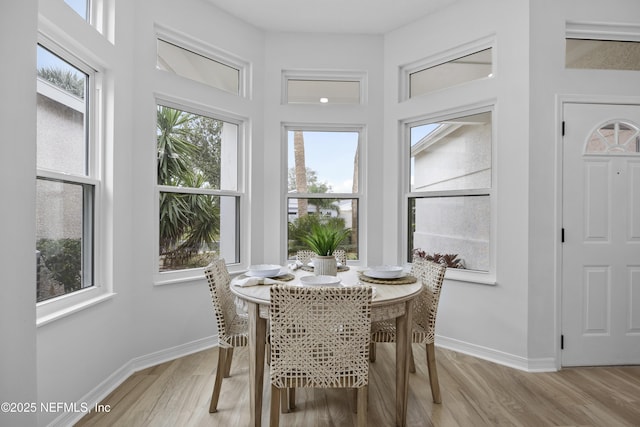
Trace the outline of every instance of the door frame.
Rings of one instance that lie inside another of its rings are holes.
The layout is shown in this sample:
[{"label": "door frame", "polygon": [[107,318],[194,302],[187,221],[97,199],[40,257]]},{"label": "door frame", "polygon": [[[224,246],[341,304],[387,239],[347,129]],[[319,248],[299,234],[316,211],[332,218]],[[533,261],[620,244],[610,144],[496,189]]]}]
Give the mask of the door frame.
[{"label": "door frame", "polygon": [[555,291],[555,305],[554,322],[556,334],[554,342],[556,365],[557,370],[562,369],[562,351],[560,345],[562,330],[562,310],[563,304],[562,295],[563,283],[562,279],[563,259],[563,251],[561,238],[563,211],[563,143],[562,126],[564,118],[564,105],[569,103],[588,104],[631,105],[640,105],[640,96],[621,96],[587,95],[556,94],[555,124],[556,128],[555,137],[555,155],[556,159],[555,166],[555,208],[554,227],[556,239],[554,248],[555,258],[553,270]]}]

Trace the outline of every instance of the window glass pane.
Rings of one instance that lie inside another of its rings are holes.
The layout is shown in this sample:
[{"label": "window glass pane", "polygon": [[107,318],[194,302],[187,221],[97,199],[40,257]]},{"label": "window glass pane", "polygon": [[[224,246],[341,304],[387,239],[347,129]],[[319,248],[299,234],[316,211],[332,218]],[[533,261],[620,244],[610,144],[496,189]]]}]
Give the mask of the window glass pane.
[{"label": "window glass pane", "polygon": [[409,97],[412,98],[432,91],[491,76],[492,70],[492,47],[478,52],[438,65],[411,73],[409,76]]},{"label": "window glass pane", "polygon": [[74,11],[80,15],[83,19],[88,20],[88,0],[64,0],[66,4],[70,6]]},{"label": "window glass pane", "polygon": [[92,285],[92,243],[87,230],[92,228],[91,208],[93,196],[93,186],[38,179],[36,190],[36,245],[37,267],[37,298],[38,302],[84,288]]},{"label": "window glass pane", "polygon": [[410,148],[410,174],[411,192],[476,189],[491,188],[491,143],[492,137],[491,112],[477,114],[433,123],[425,124],[411,127]]},{"label": "window glass pane", "polygon": [[220,196],[204,194],[161,192],[159,201],[160,221],[160,271],[174,270],[204,267],[214,259],[223,258],[229,263],[239,262],[238,216],[239,198],[234,196]]},{"label": "window glass pane", "polygon": [[38,168],[47,169],[79,175],[88,175],[87,164],[87,118],[88,106],[86,92],[88,81],[88,75],[73,66],[39,45],[37,51],[37,161]]},{"label": "window glass pane", "polygon": [[238,187],[237,151],[238,147],[238,125],[208,117],[158,105],[157,113],[158,184],[172,186],[208,189],[218,189],[236,191]]},{"label": "window glass pane", "polygon": [[360,104],[360,81],[340,81],[318,80],[298,80],[292,79],[287,81],[287,102],[291,104]]},{"label": "window glass pane", "polygon": [[302,236],[310,232],[315,224],[343,229],[350,229],[351,233],[338,247],[345,250],[347,260],[353,260],[358,259],[358,199],[306,198],[288,198],[288,259],[294,259],[298,250],[309,250],[308,246],[302,241]]},{"label": "window glass pane", "polygon": [[594,131],[587,142],[585,150],[587,154],[623,154],[640,153],[640,129],[633,124],[617,121],[606,123],[595,131]]},{"label": "window glass pane", "polygon": [[457,260],[454,264],[459,268],[464,268],[472,270],[488,271],[490,266],[490,196],[457,196],[447,197],[409,198],[409,262],[413,251],[418,250],[429,258],[444,256],[452,260]]},{"label": "window glass pane", "polygon": [[640,42],[603,40],[573,39],[568,38],[566,41],[566,49],[565,60],[566,68],[579,69],[624,70],[640,70]]},{"label": "window glass pane", "polygon": [[295,130],[288,132],[288,192],[293,193],[358,193],[358,145],[359,133],[352,131],[347,132],[333,131],[328,132]]},{"label": "window glass pane", "polygon": [[237,69],[175,45],[159,39],[157,41],[157,68],[234,94],[239,94],[240,71]]}]

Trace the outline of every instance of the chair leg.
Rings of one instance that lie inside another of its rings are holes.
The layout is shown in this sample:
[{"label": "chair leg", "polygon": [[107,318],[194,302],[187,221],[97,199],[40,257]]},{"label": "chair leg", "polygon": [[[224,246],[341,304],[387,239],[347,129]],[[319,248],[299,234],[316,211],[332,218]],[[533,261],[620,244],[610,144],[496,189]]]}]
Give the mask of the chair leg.
[{"label": "chair leg", "polygon": [[[271,393],[270,416],[270,424],[269,422],[270,427],[275,427],[279,426],[279,414],[280,408],[281,390],[278,388],[271,384]],[[287,389],[282,389],[283,390]]]},{"label": "chair leg", "polygon": [[415,373],[416,371],[414,356],[412,348],[412,344],[409,344],[410,357],[409,362],[409,370],[411,373]]},{"label": "chair leg", "polygon": [[366,385],[357,390],[357,427],[367,427],[368,423],[368,386]]},{"label": "chair leg", "polygon": [[219,398],[221,387],[223,377],[224,377],[226,362],[227,349],[219,347],[219,352],[216,373],[212,395],[209,409],[209,413],[213,413],[217,412],[217,405]]},{"label": "chair leg", "polygon": [[431,390],[434,403],[441,403],[441,397],[438,378],[436,363],[435,348],[434,343],[429,343],[431,344],[426,344],[427,363]]},{"label": "chair leg", "polygon": [[295,402],[295,397],[296,389],[293,387],[288,389],[289,409],[291,411],[295,410],[296,407]]},{"label": "chair leg", "polygon": [[228,378],[230,375],[230,370],[232,362],[233,357],[234,349],[232,346],[231,348],[227,349],[224,372],[224,378]]},{"label": "chair leg", "polygon": [[375,362],[376,360],[376,343],[374,342],[370,342],[369,349],[369,359],[371,363]]},{"label": "chair leg", "polygon": [[285,414],[290,412],[289,403],[289,397],[288,399],[290,389],[286,388],[285,388],[281,390],[280,403],[280,409],[281,413]]},{"label": "chair leg", "polygon": [[266,345],[266,351],[265,349],[266,355],[266,362],[269,367],[271,364],[271,346],[269,342],[267,342]]}]

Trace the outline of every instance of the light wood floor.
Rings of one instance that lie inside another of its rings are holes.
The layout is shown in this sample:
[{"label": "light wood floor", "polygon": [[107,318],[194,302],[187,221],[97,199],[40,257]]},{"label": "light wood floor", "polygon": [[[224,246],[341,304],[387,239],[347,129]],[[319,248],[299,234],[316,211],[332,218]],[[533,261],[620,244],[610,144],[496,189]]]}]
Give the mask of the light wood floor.
[{"label": "light wood floor", "polygon": [[[411,374],[407,426],[473,426],[595,426],[599,427],[640,426],[640,367],[572,368],[552,373],[527,373],[443,349],[436,350],[443,404],[433,404],[429,390],[424,348],[414,345],[417,373]],[[246,349],[236,349],[230,378],[224,380],[217,414],[209,414],[208,410],[218,352],[211,349],[143,370],[131,376],[101,403],[111,407],[110,413],[90,413],[76,426],[244,426],[248,424],[249,403],[248,396],[248,366]],[[281,426],[355,426],[356,416],[353,412],[351,395],[344,390],[317,390],[299,389],[296,412],[280,415]],[[394,426],[394,353],[392,344],[382,344],[378,346],[376,363],[371,364],[369,394],[369,425],[377,427]],[[267,370],[263,408],[263,425],[268,425],[269,387]]]}]

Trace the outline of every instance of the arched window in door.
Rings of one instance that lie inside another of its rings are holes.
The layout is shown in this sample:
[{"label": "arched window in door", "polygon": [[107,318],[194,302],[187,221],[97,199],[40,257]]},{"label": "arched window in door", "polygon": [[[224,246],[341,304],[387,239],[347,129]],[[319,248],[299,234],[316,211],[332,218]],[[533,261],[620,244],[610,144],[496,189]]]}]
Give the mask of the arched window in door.
[{"label": "arched window in door", "polygon": [[605,123],[593,132],[586,143],[585,150],[585,154],[629,154],[631,153],[640,154],[640,130],[638,126],[630,122],[626,121],[613,120]]}]

